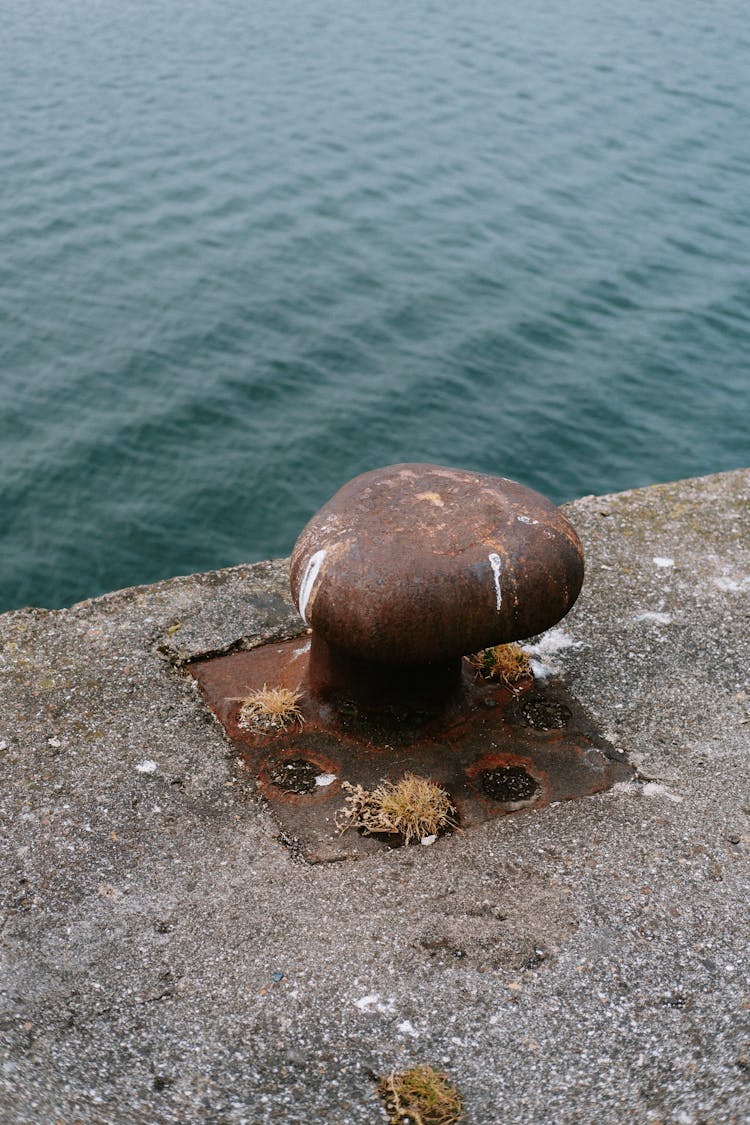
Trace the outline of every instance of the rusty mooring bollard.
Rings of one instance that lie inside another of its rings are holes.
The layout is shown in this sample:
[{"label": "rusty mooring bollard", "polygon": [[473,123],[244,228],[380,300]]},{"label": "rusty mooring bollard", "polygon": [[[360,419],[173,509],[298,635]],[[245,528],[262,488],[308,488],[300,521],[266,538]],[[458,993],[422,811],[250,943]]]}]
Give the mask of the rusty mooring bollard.
[{"label": "rusty mooring bollard", "polygon": [[297,540],[291,559],[291,591],[304,621],[312,627],[309,679],[312,691],[345,691],[364,702],[385,695],[414,699],[442,699],[459,681],[462,656],[492,646],[532,636],[552,626],[568,612],[580,592],[584,570],[582,546],[572,526],[551,502],[532,490],[505,478],[427,464],[401,464],[368,472],[350,481],[311,519]]},{"label": "rusty mooring bollard", "polygon": [[[313,636],[277,640],[192,662],[189,669],[279,821],[284,840],[312,862],[346,858],[384,845],[373,836],[348,833],[345,843],[338,830],[344,786],[367,794],[410,773],[445,790],[462,830],[489,819],[597,793],[634,776],[631,768],[600,734],[561,678],[536,678],[527,670],[512,681],[498,672],[486,653],[477,661],[463,656],[541,632],[558,621],[574,603],[583,581],[582,549],[574,530],[552,503],[514,481],[420,463],[378,469],[350,481],[316,514],[299,537],[291,560],[291,592]],[[290,721],[254,727],[242,718],[247,706],[278,690],[293,700]]]}]

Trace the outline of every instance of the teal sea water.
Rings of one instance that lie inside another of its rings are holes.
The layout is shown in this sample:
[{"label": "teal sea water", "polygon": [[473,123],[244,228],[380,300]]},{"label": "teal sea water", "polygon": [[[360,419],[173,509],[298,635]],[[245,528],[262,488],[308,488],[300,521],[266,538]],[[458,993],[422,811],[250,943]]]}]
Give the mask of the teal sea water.
[{"label": "teal sea water", "polygon": [[750,24],[745,0],[576,0],[461,0],[277,0],[4,0],[0,53],[0,610],[30,604],[57,606],[120,586],[287,553],[305,520],[341,483],[362,470],[400,460],[429,460],[513,476],[558,500],[750,464]]}]

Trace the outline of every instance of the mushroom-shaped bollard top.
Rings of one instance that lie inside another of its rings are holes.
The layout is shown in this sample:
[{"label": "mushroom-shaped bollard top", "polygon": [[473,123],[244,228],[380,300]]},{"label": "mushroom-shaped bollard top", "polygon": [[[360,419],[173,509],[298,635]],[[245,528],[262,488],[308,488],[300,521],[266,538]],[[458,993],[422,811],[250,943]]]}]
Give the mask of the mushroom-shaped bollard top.
[{"label": "mushroom-shaped bollard top", "polygon": [[419,463],[394,465],[362,474],[343,486],[308,523],[297,540],[291,559],[291,590],[302,617],[326,643],[361,659],[388,665],[414,665],[448,661],[483,648],[532,636],[556,624],[574,604],[583,582],[583,548],[572,526],[549,500],[515,481],[474,472]]}]

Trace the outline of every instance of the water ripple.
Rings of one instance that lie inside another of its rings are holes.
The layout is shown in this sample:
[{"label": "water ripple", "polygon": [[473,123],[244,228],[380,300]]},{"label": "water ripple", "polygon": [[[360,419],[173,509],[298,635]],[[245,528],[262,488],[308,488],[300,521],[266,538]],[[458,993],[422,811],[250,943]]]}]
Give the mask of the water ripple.
[{"label": "water ripple", "polygon": [[6,0],[0,51],[0,242],[0,497],[4,518],[1,608],[29,601],[54,605],[119,585],[286,552],[309,513],[353,473],[393,460],[429,459],[515,475],[557,499],[747,464],[750,451],[750,144],[747,15],[739,0],[722,0],[718,9],[641,0],[619,7],[541,0],[506,10],[481,0],[459,5],[433,0],[406,7],[287,0],[265,7],[227,0],[191,7],[172,0],[99,0],[96,6]]}]

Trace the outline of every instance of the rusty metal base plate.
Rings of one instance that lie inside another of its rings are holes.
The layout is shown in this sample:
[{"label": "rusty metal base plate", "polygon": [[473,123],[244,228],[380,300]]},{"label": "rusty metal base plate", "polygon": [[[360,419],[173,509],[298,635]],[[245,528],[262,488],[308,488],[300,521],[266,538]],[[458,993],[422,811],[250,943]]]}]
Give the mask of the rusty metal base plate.
[{"label": "rusty metal base plate", "polygon": [[[364,710],[349,698],[325,699],[306,690],[310,638],[305,637],[195,662],[189,667],[206,701],[224,727],[235,749],[254,774],[281,828],[281,838],[309,862],[333,861],[370,853],[389,844],[351,829],[341,835],[335,817],[345,804],[344,781],[371,790],[384,780],[398,781],[407,771],[430,779],[450,792],[461,831],[494,817],[541,808],[552,803],[593,794],[634,776],[628,764],[595,730],[581,707],[558,680],[536,681],[530,676],[512,686],[478,679],[476,669],[464,660],[460,690],[440,712],[397,705]],[[242,702],[250,693],[266,686],[299,690],[303,722],[272,733],[252,733],[237,724]]]}]

